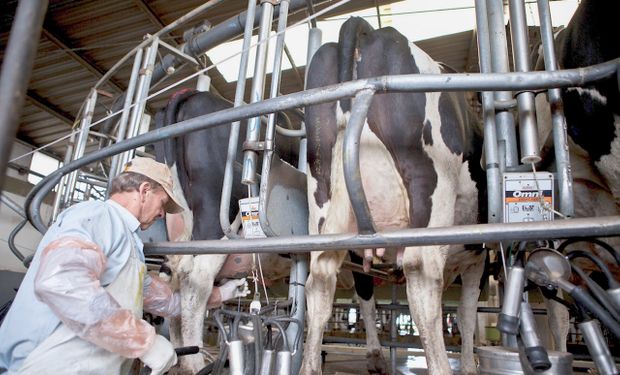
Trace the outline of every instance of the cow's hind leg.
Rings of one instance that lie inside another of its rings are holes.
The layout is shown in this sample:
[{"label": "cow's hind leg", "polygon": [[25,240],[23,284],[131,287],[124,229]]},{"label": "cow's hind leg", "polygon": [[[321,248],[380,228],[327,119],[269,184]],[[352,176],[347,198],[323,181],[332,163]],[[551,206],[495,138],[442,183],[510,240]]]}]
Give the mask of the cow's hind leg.
[{"label": "cow's hind leg", "polygon": [[360,311],[363,318],[366,332],[367,351],[366,355],[367,365],[367,369],[370,374],[388,374],[388,366],[383,354],[375,322],[376,316],[375,296],[371,296],[369,300],[360,297]]},{"label": "cow's hind leg", "polygon": [[569,313],[567,308],[560,303],[550,299],[545,299],[546,306],[548,311],[547,317],[553,340],[554,345],[553,350],[565,352],[567,351],[566,339],[569,331]]},{"label": "cow's hind leg", "polygon": [[461,375],[477,374],[476,364],[474,358],[474,334],[476,327],[477,306],[480,293],[480,281],[484,270],[485,262],[484,258],[485,254],[484,252],[477,256],[472,249],[471,258],[476,257],[478,260],[474,262],[471,266],[464,269],[461,273],[462,284],[460,300],[457,312],[458,320],[458,324],[461,336]]},{"label": "cow's hind leg", "polygon": [[403,268],[407,281],[407,294],[409,306],[414,322],[418,329],[427,361],[428,373],[444,375],[451,373],[443,338],[442,310],[443,274],[446,258],[445,253],[446,249],[442,247],[419,247],[415,248],[406,248],[403,257]]},{"label": "cow's hind leg", "polygon": [[334,297],[337,277],[337,273],[347,252],[342,252],[313,252],[311,255],[310,274],[306,284],[307,314],[308,333],[304,350],[304,357],[300,373],[306,375],[322,374],[321,365],[321,348],[324,328],[332,313],[332,304]]},{"label": "cow's hind leg", "polygon": [[[376,309],[374,295],[373,277],[363,273],[353,272],[355,284],[355,289],[359,299],[361,315],[363,319],[366,333],[367,353],[366,355],[368,372],[372,374],[388,374],[388,368],[387,363],[383,355],[376,325]],[[363,264],[363,258],[350,251],[350,257],[353,263],[359,264]]]}]

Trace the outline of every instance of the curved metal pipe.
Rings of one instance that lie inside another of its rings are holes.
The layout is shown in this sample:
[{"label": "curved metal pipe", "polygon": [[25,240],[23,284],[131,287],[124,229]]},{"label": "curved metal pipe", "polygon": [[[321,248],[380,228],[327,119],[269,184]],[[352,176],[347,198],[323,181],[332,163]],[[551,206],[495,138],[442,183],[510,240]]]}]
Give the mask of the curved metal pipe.
[{"label": "curved metal pipe", "polygon": [[[233,165],[236,161],[236,158],[240,127],[240,121],[236,121],[232,123],[229,138],[226,163],[224,173],[219,213],[220,225],[224,234],[228,238],[238,238],[237,231],[230,223],[230,201],[232,192],[233,176]],[[243,104],[243,98],[245,90],[249,50],[252,34],[252,28],[254,15],[256,10],[256,2],[253,0],[248,0],[248,6],[243,43],[235,94],[234,107],[237,107]]]},{"label": "curved metal pipe", "polygon": [[356,219],[359,233],[363,235],[370,235],[376,232],[372,217],[363,186],[362,181],[359,156],[360,150],[359,145],[367,114],[375,92],[371,90],[363,90],[356,95],[349,120],[345,132],[343,150],[343,168],[346,187]]},{"label": "curved metal pipe", "polygon": [[[358,91],[366,89],[381,92],[395,91],[404,92],[475,91],[488,91],[512,89],[539,89],[545,87],[562,87],[581,86],[591,82],[606,78],[616,73],[617,66],[620,62],[620,58],[589,67],[551,72],[538,72],[490,74],[436,74],[422,75],[418,74],[386,76],[357,80],[286,95],[193,118],[128,139],[80,158],[60,168],[45,178],[31,190],[26,199],[25,206],[29,220],[36,229],[43,233],[47,226],[42,222],[39,211],[44,195],[54,187],[63,175],[90,163],[118,153],[169,138],[255,116],[266,113],[282,111],[288,109],[328,102],[355,95]],[[536,238],[518,236],[514,238]],[[565,233],[564,237],[572,237]]]}]

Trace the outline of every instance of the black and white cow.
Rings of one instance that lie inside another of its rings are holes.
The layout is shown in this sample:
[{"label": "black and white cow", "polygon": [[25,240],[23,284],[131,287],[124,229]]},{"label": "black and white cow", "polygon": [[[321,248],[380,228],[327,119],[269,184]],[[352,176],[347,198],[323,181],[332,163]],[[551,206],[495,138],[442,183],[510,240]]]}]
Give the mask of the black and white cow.
[{"label": "black and white cow", "polygon": [[[413,227],[439,227],[479,222],[478,200],[484,186],[483,172],[479,169],[480,147],[464,95],[451,93],[390,93],[376,95],[372,100],[360,144],[360,161],[363,184],[374,221],[378,230],[386,230]],[[460,274],[463,284],[459,314],[460,329],[462,334],[462,373],[477,373],[472,352],[480,278],[483,272],[485,254],[481,251],[466,251],[463,246],[425,246],[400,249],[403,271],[406,277],[409,306],[419,331],[426,354],[429,372],[433,374],[447,374],[451,372],[444,344],[441,317],[442,291]],[[323,45],[314,56],[308,70],[308,88],[315,88],[349,80],[385,75],[441,73],[442,67],[393,28],[374,29],[361,18],[351,18],[342,26],[339,42]],[[306,107],[309,170],[308,179],[308,194],[310,211],[309,230],[310,234],[354,232],[357,228],[343,178],[343,137],[351,106],[351,99]],[[310,275],[306,286],[308,331],[301,374],[321,374],[320,349],[324,327],[331,315],[337,273],[346,255],[346,250],[338,252],[313,252],[311,256]],[[393,261],[396,252],[385,252],[385,257]]]},{"label": "black and white cow", "polygon": [[[165,160],[179,181],[174,186],[181,188],[177,195],[186,198],[186,209],[182,214],[167,215],[166,219],[170,241],[222,239],[224,235],[220,225],[219,211],[230,130],[230,126],[219,126],[195,132],[175,139],[170,139],[156,145],[156,153],[161,162]],[[244,278],[252,269],[252,254],[229,255],[168,256],[167,264],[172,272],[172,285],[181,291],[182,305],[181,318],[171,321],[171,340],[175,346],[203,346],[203,324],[208,301],[217,279]],[[163,111],[159,112],[156,118],[156,126],[161,127],[195,117],[230,108],[230,103],[209,92],[185,91],[175,94]],[[290,260],[276,255],[262,254],[261,259],[265,280],[277,280],[289,274]],[[180,357],[180,372],[195,374],[206,365],[201,354]],[[247,197],[248,189],[239,183],[240,178],[236,178],[233,186],[230,210],[232,221],[238,210],[236,203],[239,199]],[[280,154],[288,156],[289,160],[293,157],[292,148],[280,149]],[[245,124],[241,124],[240,139],[245,139]],[[242,157],[240,148],[236,156]]]},{"label": "black and white cow", "polygon": [[[563,109],[566,119],[571,167],[573,179],[575,217],[588,217],[620,215],[620,97],[617,76],[587,86],[562,90]],[[617,15],[620,10],[620,3],[608,1],[582,0],[566,28],[560,31],[555,38],[556,54],[559,68],[566,69],[584,67],[608,61],[620,57],[620,44],[617,39]],[[565,351],[568,328],[568,312],[558,304],[551,306],[550,323],[554,339],[554,349]],[[537,118],[541,141],[549,143],[551,128],[551,116],[546,96],[538,95],[536,100],[537,106]],[[620,269],[606,251],[594,246],[586,249],[603,258],[614,273],[620,276]],[[539,48],[536,69],[545,69]],[[546,164],[553,159],[552,153],[542,153],[547,157]],[[582,265],[584,269],[592,269],[590,263],[586,262]],[[610,239],[615,247],[620,245],[618,239]],[[583,243],[578,247],[584,250]]]}]

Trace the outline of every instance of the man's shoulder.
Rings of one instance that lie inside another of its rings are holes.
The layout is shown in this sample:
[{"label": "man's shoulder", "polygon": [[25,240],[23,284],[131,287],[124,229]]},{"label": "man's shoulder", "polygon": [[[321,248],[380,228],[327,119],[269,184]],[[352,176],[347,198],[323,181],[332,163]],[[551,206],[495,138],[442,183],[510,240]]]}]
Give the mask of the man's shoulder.
[{"label": "man's shoulder", "polygon": [[69,218],[80,220],[86,220],[90,219],[99,220],[109,220],[111,215],[112,209],[106,202],[100,201],[85,201],[76,204],[66,209],[59,215],[58,220],[65,220]]}]

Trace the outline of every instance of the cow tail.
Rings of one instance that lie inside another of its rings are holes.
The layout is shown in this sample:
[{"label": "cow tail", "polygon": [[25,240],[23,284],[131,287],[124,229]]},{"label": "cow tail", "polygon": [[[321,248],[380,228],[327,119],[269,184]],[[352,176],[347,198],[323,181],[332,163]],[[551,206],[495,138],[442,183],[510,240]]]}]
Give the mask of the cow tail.
[{"label": "cow tail", "polygon": [[[164,148],[166,157],[166,161],[169,166],[176,164],[176,169],[181,187],[191,210],[191,199],[189,185],[189,178],[185,165],[183,152],[184,148],[180,145],[183,141],[184,136],[172,138],[164,140]],[[175,93],[169,101],[164,111],[163,122],[164,126],[172,125],[182,120],[179,116],[180,110],[185,102],[199,92],[191,89],[186,89]]]},{"label": "cow tail", "polygon": [[[346,82],[354,79],[354,72],[356,60],[356,51],[359,45],[360,39],[374,30],[370,24],[362,18],[358,17],[350,17],[343,25],[340,31],[338,45],[338,82]],[[342,99],[341,106],[345,112],[350,110],[351,103],[350,99]]]}]

